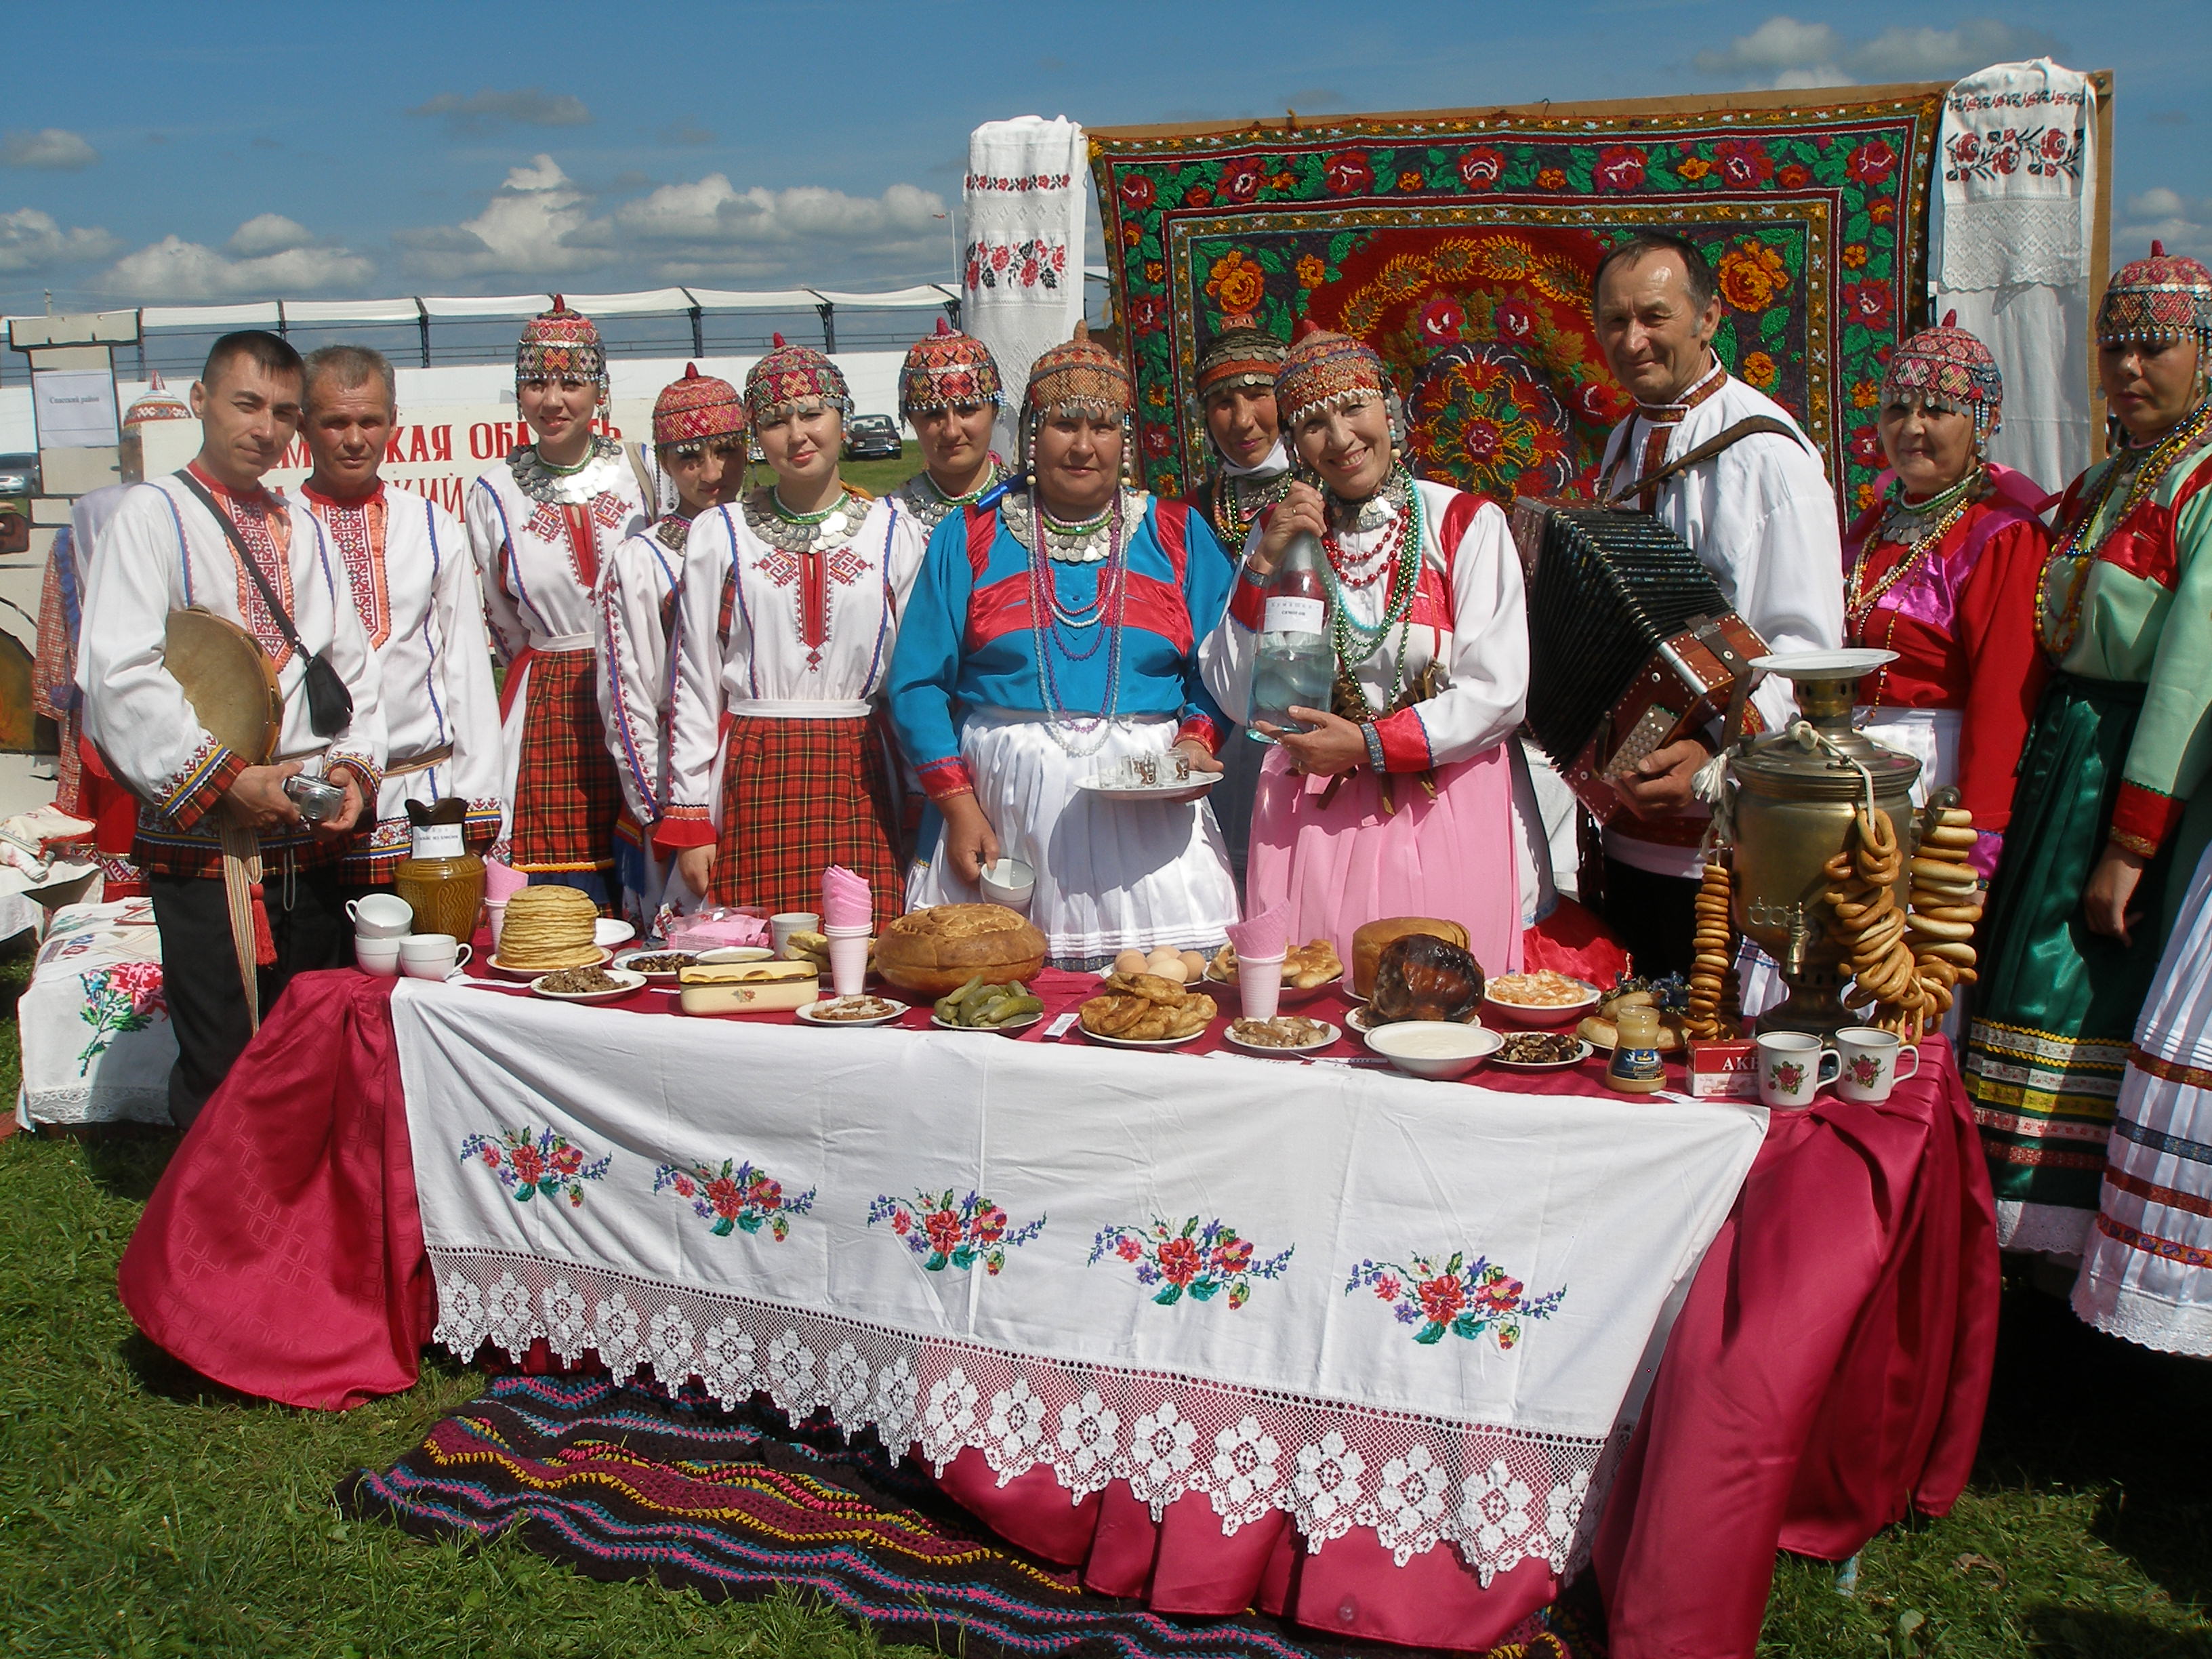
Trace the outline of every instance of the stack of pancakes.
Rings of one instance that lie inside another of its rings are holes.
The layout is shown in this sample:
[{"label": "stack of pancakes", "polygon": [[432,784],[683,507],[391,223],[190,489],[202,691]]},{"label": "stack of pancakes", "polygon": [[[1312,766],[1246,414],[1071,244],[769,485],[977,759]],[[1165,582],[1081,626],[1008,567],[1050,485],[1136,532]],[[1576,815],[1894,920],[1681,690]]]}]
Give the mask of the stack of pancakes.
[{"label": "stack of pancakes", "polygon": [[602,954],[594,939],[598,910],[591,898],[573,887],[535,884],[514,893],[507,902],[497,951],[499,965],[507,969],[546,972],[598,964]]}]

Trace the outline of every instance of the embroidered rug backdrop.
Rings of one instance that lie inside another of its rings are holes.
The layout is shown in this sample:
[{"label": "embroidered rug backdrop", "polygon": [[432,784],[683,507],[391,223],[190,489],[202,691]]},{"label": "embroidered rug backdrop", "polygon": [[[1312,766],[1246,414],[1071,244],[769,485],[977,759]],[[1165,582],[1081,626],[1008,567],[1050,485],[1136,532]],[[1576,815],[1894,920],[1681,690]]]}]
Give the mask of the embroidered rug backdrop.
[{"label": "embroidered rug backdrop", "polygon": [[1883,362],[1924,312],[1929,184],[1944,85],[1865,88],[1849,100],[1804,106],[1802,94],[1399,115],[1234,130],[1105,129],[1090,135],[1117,318],[1124,324],[1138,383],[1137,435],[1146,483],[1158,494],[1179,493],[1206,470],[1203,425],[1191,398],[1196,355],[1235,316],[1287,339],[1300,316],[1364,339],[1385,357],[1407,400],[1416,468],[1502,498],[1590,484],[1606,433],[1628,406],[1603,363],[1589,315],[1590,278],[1607,248],[1647,226],[1679,232],[1705,250],[1720,277],[1724,311],[1716,348],[1732,369],[1790,409],[1814,438],[1853,511],[1869,504],[1881,461],[1873,422]]}]

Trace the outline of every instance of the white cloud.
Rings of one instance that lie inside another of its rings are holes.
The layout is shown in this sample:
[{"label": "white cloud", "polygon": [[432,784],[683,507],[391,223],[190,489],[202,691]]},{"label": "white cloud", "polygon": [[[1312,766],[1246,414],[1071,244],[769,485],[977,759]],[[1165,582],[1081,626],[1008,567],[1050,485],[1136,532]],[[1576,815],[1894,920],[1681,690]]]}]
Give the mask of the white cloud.
[{"label": "white cloud", "polygon": [[503,92],[485,88],[468,96],[450,93],[441,94],[406,112],[410,116],[444,118],[450,130],[459,133],[484,132],[503,125],[553,127],[587,125],[592,118],[587,106],[573,94],[550,94],[537,87]]},{"label": "white cloud", "polygon": [[20,131],[9,132],[0,143],[0,164],[16,167],[78,171],[100,161],[98,151],[78,134],[59,128],[46,128],[34,132]]},{"label": "white cloud", "polygon": [[285,216],[273,212],[258,215],[240,225],[226,245],[230,253],[245,258],[261,257],[299,249],[313,244],[316,239],[305,227]]},{"label": "white cloud", "polygon": [[2212,198],[2188,198],[2169,187],[2159,186],[2129,198],[2112,238],[2112,259],[2113,266],[2145,256],[2153,240],[2161,240],[2169,252],[2212,259]]},{"label": "white cloud", "polygon": [[106,258],[121,245],[105,229],[77,228],[64,228],[49,215],[36,209],[26,208],[0,216],[0,271],[15,272],[39,270],[67,263]]},{"label": "white cloud", "polygon": [[563,173],[550,155],[539,154],[528,166],[514,167],[480,214],[459,225],[402,231],[395,238],[404,249],[409,269],[441,281],[474,276],[509,273],[550,276],[603,267],[611,259],[605,224],[591,219],[588,195]]},{"label": "white cloud", "polygon": [[1988,64],[2062,53],[2058,44],[2045,33],[1988,18],[1969,19],[1951,28],[1894,26],[1869,40],[1849,40],[1830,24],[1804,22],[1786,15],[1776,15],[1748,34],[1736,37],[1725,50],[1700,51],[1692,60],[1698,73],[1739,85],[1784,88],[1908,81],[1954,79]]},{"label": "white cloud", "polygon": [[939,195],[904,183],[891,185],[878,197],[858,197],[817,185],[773,191],[756,185],[740,191],[719,172],[694,182],[666,185],[617,210],[615,226],[628,237],[654,243],[690,245],[686,251],[671,248],[671,258],[699,257],[717,249],[785,250],[795,253],[816,244],[833,244],[840,255],[858,247],[878,254],[903,251],[944,233],[945,205]]},{"label": "white cloud", "polygon": [[341,246],[318,246],[307,228],[282,216],[268,212],[242,223],[226,245],[228,253],[170,234],[118,260],[101,280],[106,290],[137,299],[186,301],[283,295],[363,286],[375,275],[373,261]]}]

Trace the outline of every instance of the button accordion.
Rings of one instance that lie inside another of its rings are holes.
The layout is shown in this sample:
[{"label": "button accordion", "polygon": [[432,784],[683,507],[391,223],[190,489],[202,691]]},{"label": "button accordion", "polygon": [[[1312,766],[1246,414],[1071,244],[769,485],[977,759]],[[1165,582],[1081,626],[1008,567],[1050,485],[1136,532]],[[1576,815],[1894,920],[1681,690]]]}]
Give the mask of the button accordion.
[{"label": "button accordion", "polygon": [[1721,718],[1735,729],[1757,730],[1757,715],[1747,702],[1752,659],[1766,653],[1766,645],[1738,615],[1690,546],[1651,515],[1577,502],[1525,498],[1514,504],[1513,526],[1528,584],[1531,659],[1526,729],[1601,823],[1624,805],[1611,783],[1646,756]]}]

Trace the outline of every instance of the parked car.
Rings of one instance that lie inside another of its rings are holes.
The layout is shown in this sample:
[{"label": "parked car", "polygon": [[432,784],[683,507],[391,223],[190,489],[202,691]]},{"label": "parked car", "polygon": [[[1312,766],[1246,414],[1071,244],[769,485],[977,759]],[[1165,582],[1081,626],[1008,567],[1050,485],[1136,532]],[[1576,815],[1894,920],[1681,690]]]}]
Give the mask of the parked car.
[{"label": "parked car", "polygon": [[0,454],[0,498],[20,498],[25,501],[40,493],[39,460],[37,454]]},{"label": "parked car", "polygon": [[844,428],[843,456],[846,459],[902,458],[902,441],[891,416],[882,415],[857,415],[848,420]]}]

